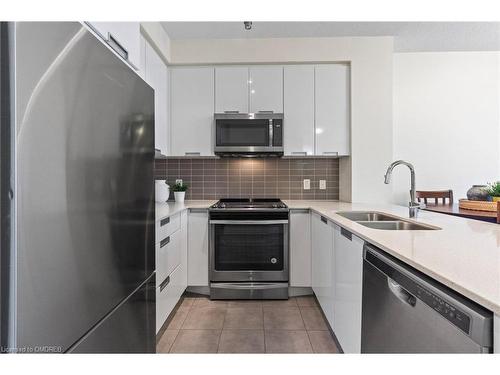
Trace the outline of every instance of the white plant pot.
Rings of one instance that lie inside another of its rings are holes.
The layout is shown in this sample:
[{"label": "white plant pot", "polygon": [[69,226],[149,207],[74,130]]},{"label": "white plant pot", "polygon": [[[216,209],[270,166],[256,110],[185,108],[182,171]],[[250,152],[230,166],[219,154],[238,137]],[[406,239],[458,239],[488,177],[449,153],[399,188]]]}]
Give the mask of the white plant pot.
[{"label": "white plant pot", "polygon": [[165,180],[156,180],[155,183],[155,201],[161,203],[162,203],[166,202],[169,198],[170,191],[169,187],[170,186],[166,184]]},{"label": "white plant pot", "polygon": [[175,200],[175,201],[180,203],[184,202],[185,198],[185,192],[174,192]]}]

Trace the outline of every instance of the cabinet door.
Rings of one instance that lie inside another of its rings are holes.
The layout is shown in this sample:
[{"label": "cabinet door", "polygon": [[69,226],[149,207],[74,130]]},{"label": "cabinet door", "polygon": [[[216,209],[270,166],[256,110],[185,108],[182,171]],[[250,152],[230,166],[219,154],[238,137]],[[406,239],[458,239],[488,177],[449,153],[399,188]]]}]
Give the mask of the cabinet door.
[{"label": "cabinet door", "polygon": [[190,210],[188,217],[188,286],[208,286],[208,232],[209,228],[208,221],[208,210]]},{"label": "cabinet door", "polygon": [[314,212],[311,221],[312,255],[312,288],[325,315],[331,327],[333,327],[333,271],[332,269],[334,248],[333,237],[333,224]]},{"label": "cabinet door", "polygon": [[140,22],[89,22],[88,24],[101,35],[104,40],[119,54],[126,60],[133,65],[135,69],[138,69],[140,65]]},{"label": "cabinet door", "polygon": [[278,113],[283,113],[283,66],[253,66],[249,68],[250,84],[250,112],[253,113],[271,111]]},{"label": "cabinet door", "polygon": [[155,148],[159,149],[162,154],[168,155],[168,119],[167,114],[168,92],[168,73],[166,65],[150,44],[146,42],[144,47],[145,51],[145,81],[155,90]]},{"label": "cabinet door", "polygon": [[364,241],[347,231],[336,225],[334,227],[334,245],[335,249],[333,266],[334,286],[333,301],[334,315],[333,330],[342,348],[345,353],[361,353],[361,326],[363,258],[363,251]]},{"label": "cabinet door", "polygon": [[172,156],[213,156],[212,140],[214,107],[214,67],[176,67],[170,69],[171,87],[171,152]]},{"label": "cabinet door", "polygon": [[226,111],[237,111],[241,113],[248,113],[248,89],[249,73],[247,67],[236,67],[215,67],[215,113],[222,113]]},{"label": "cabinet door", "polygon": [[290,286],[297,287],[311,287],[311,216],[308,210],[290,210]]},{"label": "cabinet door", "polygon": [[329,65],[317,65],[315,69],[315,122],[316,144],[316,155],[349,155],[350,147],[350,70],[348,65],[344,64],[331,64]]},{"label": "cabinet door", "polygon": [[188,285],[188,225],[188,210],[181,211],[181,273],[181,284],[185,290]]},{"label": "cabinet door", "polygon": [[145,72],[146,66],[146,46],[147,42],[143,35],[141,33],[140,40],[140,59],[138,67],[138,72],[139,76],[145,80],[146,80]]},{"label": "cabinet door", "polygon": [[284,141],[285,155],[314,155],[314,66],[309,65],[284,66],[284,120],[285,124]]}]

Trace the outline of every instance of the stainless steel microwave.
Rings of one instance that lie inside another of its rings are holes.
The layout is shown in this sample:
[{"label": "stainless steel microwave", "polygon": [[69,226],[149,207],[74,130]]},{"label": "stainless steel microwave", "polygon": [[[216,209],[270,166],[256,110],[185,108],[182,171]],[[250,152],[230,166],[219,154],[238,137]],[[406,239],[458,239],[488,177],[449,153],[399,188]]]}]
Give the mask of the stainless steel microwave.
[{"label": "stainless steel microwave", "polygon": [[283,113],[261,112],[259,113],[216,113],[214,116],[214,135],[215,145],[214,154],[224,156],[282,156],[284,151],[283,146]]}]

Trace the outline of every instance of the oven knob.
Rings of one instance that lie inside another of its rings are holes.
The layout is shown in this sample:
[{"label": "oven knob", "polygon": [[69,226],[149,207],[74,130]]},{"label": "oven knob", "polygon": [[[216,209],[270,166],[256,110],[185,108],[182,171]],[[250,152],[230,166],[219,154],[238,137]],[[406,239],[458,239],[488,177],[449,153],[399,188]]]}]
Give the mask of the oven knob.
[{"label": "oven knob", "polygon": [[277,263],[277,259],[275,258],[271,258],[271,262],[272,264],[276,264]]},{"label": "oven knob", "polygon": [[226,207],[225,203],[220,203],[219,207],[221,208],[225,208]]}]

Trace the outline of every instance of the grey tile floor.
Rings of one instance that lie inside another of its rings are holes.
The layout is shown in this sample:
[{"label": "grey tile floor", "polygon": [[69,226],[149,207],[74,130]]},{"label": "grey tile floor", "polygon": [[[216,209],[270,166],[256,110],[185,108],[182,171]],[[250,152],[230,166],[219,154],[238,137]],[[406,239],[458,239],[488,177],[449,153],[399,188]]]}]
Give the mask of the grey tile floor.
[{"label": "grey tile floor", "polygon": [[314,297],[294,297],[284,301],[257,300],[245,301],[212,301],[203,296],[198,297],[184,297],[176,312],[171,318],[157,345],[157,353],[338,353],[337,348]]}]

